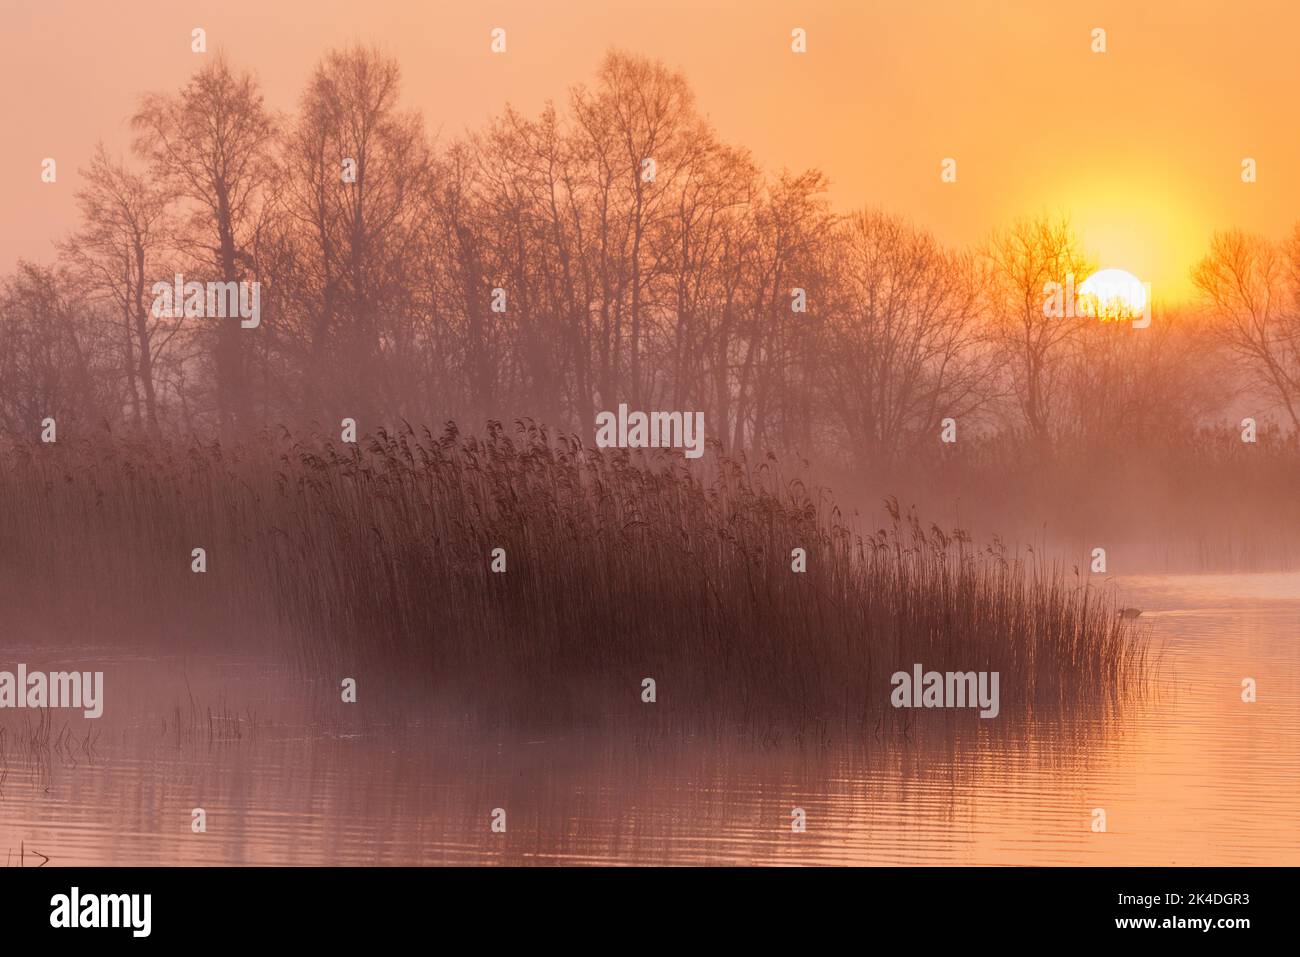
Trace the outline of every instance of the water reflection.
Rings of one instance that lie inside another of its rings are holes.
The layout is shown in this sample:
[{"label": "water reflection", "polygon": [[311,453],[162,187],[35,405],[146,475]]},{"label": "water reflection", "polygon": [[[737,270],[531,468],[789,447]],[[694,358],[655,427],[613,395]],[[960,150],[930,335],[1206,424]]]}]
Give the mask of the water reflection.
[{"label": "water reflection", "polygon": [[[0,712],[0,846],[11,864],[145,864],[747,863],[962,864],[1300,864],[1300,697],[1296,635],[1300,633],[1300,574],[1135,578],[1121,583],[1126,602],[1144,608],[1164,652],[1157,681],[1146,696],[1092,722],[1060,720],[1026,729],[938,721],[819,742],[695,739],[660,733],[628,716],[601,732],[496,733],[410,707],[339,709],[336,690],[254,662],[195,658],[160,661],[97,656],[90,648],[47,661],[33,649],[9,652],[32,667],[94,667],[107,673],[109,710],[98,722],[55,711],[43,733],[32,713]],[[1247,675],[1259,682],[1258,702],[1242,704],[1239,683]],[[1107,833],[1090,830],[1092,809],[1106,809]],[[507,833],[491,833],[491,813],[506,809]],[[207,833],[191,831],[191,810],[206,810]],[[806,833],[791,832],[791,809],[807,813]]]}]

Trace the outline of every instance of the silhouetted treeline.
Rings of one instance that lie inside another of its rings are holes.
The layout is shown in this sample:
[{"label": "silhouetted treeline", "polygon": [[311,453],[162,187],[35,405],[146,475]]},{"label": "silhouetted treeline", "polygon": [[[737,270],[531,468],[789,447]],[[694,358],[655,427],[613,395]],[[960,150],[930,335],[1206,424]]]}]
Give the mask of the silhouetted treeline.
[{"label": "silhouetted treeline", "polygon": [[[1157,312],[1151,327],[1043,314],[1044,284],[1084,278],[1094,268],[1066,220],[1046,215],[995,231],[976,249],[953,251],[897,216],[871,209],[837,216],[818,171],[768,175],[744,149],[723,143],[697,110],[685,77],[644,58],[610,52],[594,78],[533,118],[508,109],[471,136],[435,143],[421,116],[401,107],[398,65],[375,50],[359,47],[330,53],[316,66],[291,116],[270,110],[253,75],[214,55],[182,89],[143,96],[132,118],[133,156],[118,160],[102,149],[84,163],[78,196],[83,222],[50,267],[21,262],[0,289],[0,431],[30,441],[49,417],[63,430],[246,432],[270,424],[357,422],[363,434],[383,425],[528,417],[590,436],[596,411],[615,408],[703,410],[708,437],[724,448],[782,448],[880,474],[936,451],[943,419],[955,420],[959,442],[988,442],[1012,460],[1080,449],[1163,445],[1213,422],[1237,424],[1240,396],[1254,415],[1295,430],[1300,401],[1300,242],[1280,244],[1235,233],[1215,236],[1196,275],[1200,306]],[[184,281],[261,284],[260,320],[156,315],[153,286]]]}]

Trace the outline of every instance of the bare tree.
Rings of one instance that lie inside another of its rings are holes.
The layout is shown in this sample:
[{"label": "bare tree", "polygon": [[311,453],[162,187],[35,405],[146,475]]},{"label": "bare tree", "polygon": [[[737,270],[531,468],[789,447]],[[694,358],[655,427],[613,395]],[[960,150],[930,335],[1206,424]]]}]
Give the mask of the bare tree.
[{"label": "bare tree", "polygon": [[1107,449],[1122,449],[1129,453],[1135,445],[1156,446],[1191,432],[1221,402],[1232,387],[1231,380],[1215,373],[1220,361],[1219,350],[1207,349],[1208,329],[1192,312],[1164,309],[1148,329],[1134,329],[1124,323],[1096,321],[1084,328],[1065,362],[1057,385],[1061,398],[1060,430],[1074,449],[1095,459]]},{"label": "bare tree", "polygon": [[1293,429],[1300,430],[1300,299],[1300,283],[1300,229],[1288,244],[1277,244],[1236,230],[1214,234],[1209,252],[1194,269],[1192,278],[1215,322],[1212,328],[1248,375],[1252,386],[1273,400],[1286,412]]},{"label": "bare tree", "polygon": [[[214,55],[177,95],[146,94],[132,120],[135,151],[149,160],[153,173],[174,195],[187,199],[193,206],[192,230],[185,248],[225,284],[244,280],[252,260],[245,247],[262,191],[272,171],[269,153],[276,129],[252,73],[234,73],[223,55]],[[248,419],[251,404],[238,314],[219,320],[215,340],[216,405],[223,429]]]},{"label": "bare tree", "polygon": [[417,253],[414,243],[424,216],[430,160],[419,115],[398,110],[400,71],[396,62],[371,49],[359,46],[329,53],[319,64],[302,99],[299,116],[285,143],[281,199],[290,221],[299,229],[297,265],[303,270],[292,287],[305,295],[305,313],[297,323],[298,339],[308,363],[306,382],[314,404],[320,405],[327,376],[338,391],[334,398],[372,421],[380,405],[392,407],[399,401],[383,368],[396,365],[400,357],[396,348],[413,322],[408,300]]},{"label": "bare tree", "polygon": [[97,420],[115,423],[120,417],[122,394],[114,385],[121,380],[113,374],[113,349],[103,332],[110,326],[77,301],[72,294],[78,285],[67,271],[20,261],[16,270],[0,287],[0,427],[13,436],[29,439],[39,433],[43,419],[53,417],[59,428],[88,427]]},{"label": "bare tree", "polygon": [[601,364],[600,387],[602,402],[611,403],[623,398],[640,405],[646,382],[642,367],[647,331],[647,286],[659,267],[646,240],[657,218],[671,208],[671,197],[693,137],[699,130],[691,91],[683,76],[650,59],[611,51],[600,66],[594,91],[579,85],[571,94],[576,130],[582,141],[579,155],[589,168],[586,177],[598,204],[594,219],[597,241],[597,272],[601,282],[599,343]]},{"label": "bare tree", "polygon": [[1040,217],[1020,220],[1009,228],[995,233],[983,249],[991,311],[990,319],[1006,365],[1010,392],[1016,397],[1017,417],[1034,449],[1045,454],[1052,445],[1057,381],[1071,342],[1092,319],[1082,315],[1057,315],[1047,302],[1052,284],[1062,288],[1079,285],[1092,269],[1067,218]]},{"label": "bare tree", "polygon": [[836,276],[834,313],[828,327],[828,377],[822,393],[848,440],[851,456],[867,467],[891,468],[903,452],[936,438],[941,417],[965,418],[989,399],[994,369],[984,340],[979,290],[975,267],[969,258],[944,251],[930,235],[912,228],[899,218],[873,211],[855,213],[841,226],[835,247]]},{"label": "bare tree", "polygon": [[79,265],[90,289],[99,292],[112,303],[113,310],[121,319],[122,362],[134,421],[156,432],[159,425],[158,385],[154,369],[163,351],[180,328],[180,319],[152,316],[152,280],[162,278],[162,260],[167,250],[167,193],[148,178],[110,159],[101,143],[88,168],[81,171],[85,185],[75,193],[83,226],[60,246],[69,259]]},{"label": "bare tree", "polygon": [[[747,313],[742,323],[736,360],[733,446],[780,444],[790,447],[808,437],[807,406],[797,402],[803,388],[815,388],[820,329],[831,294],[827,279],[827,244],[833,222],[825,197],[828,182],[822,172],[811,170],[799,174],[783,173],[754,207],[754,238],[742,300]],[[805,309],[796,311],[797,290],[802,290]]]}]

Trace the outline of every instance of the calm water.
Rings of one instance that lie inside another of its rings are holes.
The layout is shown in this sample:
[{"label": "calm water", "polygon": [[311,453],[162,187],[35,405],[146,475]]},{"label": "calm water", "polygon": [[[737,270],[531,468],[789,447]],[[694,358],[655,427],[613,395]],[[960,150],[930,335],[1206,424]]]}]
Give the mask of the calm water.
[{"label": "calm water", "polygon": [[[1080,729],[1038,729],[1028,738],[931,745],[865,740],[799,747],[786,742],[739,744],[614,732],[498,738],[444,721],[417,720],[406,709],[339,705],[335,688],[310,685],[255,662],[197,658],[157,661],[61,652],[57,660],[30,650],[7,651],[1,667],[105,670],[107,712],[98,722],[56,711],[45,747],[27,746],[37,729],[31,712],[0,711],[0,852],[9,864],[257,864],[618,863],[999,864],[1300,864],[1300,574],[1131,578],[1120,582],[1123,602],[1143,608],[1163,655],[1157,682],[1117,719]],[[789,812],[797,805],[807,813],[807,832],[791,833]],[[507,809],[507,833],[492,834],[489,818],[496,807]],[[1258,702],[1240,701],[1241,678],[1258,681]],[[1106,810],[1108,832],[1092,833],[1091,810]],[[207,833],[191,832],[191,810],[206,811]]]}]

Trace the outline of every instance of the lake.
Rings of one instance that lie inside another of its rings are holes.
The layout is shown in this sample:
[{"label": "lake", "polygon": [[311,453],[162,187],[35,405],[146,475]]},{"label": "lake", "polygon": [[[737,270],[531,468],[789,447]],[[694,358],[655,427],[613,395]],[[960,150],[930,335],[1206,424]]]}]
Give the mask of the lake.
[{"label": "lake", "polygon": [[[1297,865],[1300,854],[1300,573],[1131,577],[1118,580],[1122,603],[1142,608],[1161,658],[1149,686],[1117,713],[1084,727],[1038,727],[1010,738],[981,733],[940,743],[866,734],[823,742],[685,737],[638,730],[628,721],[580,732],[494,734],[433,708],[394,703],[365,707],[366,682],[360,681],[358,705],[342,705],[336,686],[311,683],[264,661],[220,657],[130,658],[93,649],[8,649],[2,667],[101,670],[105,673],[105,717],[91,721],[72,711],[49,712],[46,727],[32,711],[0,711],[0,849],[9,865],[290,864],[990,864]],[[1242,678],[1257,681],[1257,701],[1242,702]],[[490,828],[496,808],[505,810],[505,833]],[[796,806],[806,815],[806,831],[791,831]],[[1106,831],[1093,831],[1094,809],[1105,810]],[[203,808],[206,831],[191,829],[195,808]]]}]

